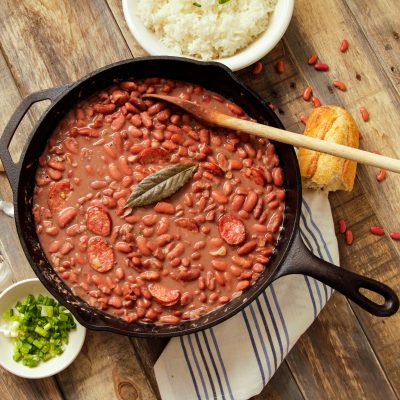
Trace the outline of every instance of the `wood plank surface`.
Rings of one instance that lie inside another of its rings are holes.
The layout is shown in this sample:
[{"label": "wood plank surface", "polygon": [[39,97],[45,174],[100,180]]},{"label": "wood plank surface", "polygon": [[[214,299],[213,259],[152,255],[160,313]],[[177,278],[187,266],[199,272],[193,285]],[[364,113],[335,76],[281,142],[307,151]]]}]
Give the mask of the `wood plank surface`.
[{"label": "wood plank surface", "polygon": [[[71,82],[102,66],[131,56],[122,37],[117,38],[119,31],[107,6],[103,1],[90,2],[68,1],[48,1],[8,1],[2,7],[0,14],[0,40],[11,74],[4,68],[4,81],[8,85],[17,87],[22,95]],[[90,332],[84,348],[76,361],[58,377],[67,399],[100,399],[103,392],[109,399],[129,399],[134,398],[149,399],[156,397],[146,380],[138,360],[128,338],[115,335],[96,332]],[[16,279],[34,275],[21,250],[15,230],[8,226],[9,230],[4,232],[5,243],[2,247],[5,257],[18,273]],[[25,384],[33,390],[38,385],[24,379]],[[17,105],[20,98],[17,91],[14,104],[10,104],[11,110]],[[6,114],[7,102],[1,102],[2,113]],[[52,398],[50,386],[47,382],[47,393]],[[12,375],[2,370],[9,380],[13,379]],[[7,224],[11,225],[11,219],[1,214],[1,218],[8,218]],[[40,397],[26,395],[26,399],[35,399]],[[5,197],[11,199],[9,190]],[[26,267],[19,269],[22,261]],[[31,117],[38,117],[40,110]],[[10,114],[2,122],[3,127]],[[3,245],[3,237],[0,232],[0,240]],[[1,187],[6,187],[5,182]]]},{"label": "wood plank surface", "polygon": [[346,400],[363,399],[376,400],[397,398],[382,369],[377,366],[374,352],[364,337],[363,329],[358,325],[354,324],[353,315],[345,299],[336,292],[334,298],[326,306],[307,332],[298,342],[295,349],[287,356],[287,362],[301,389],[307,399],[337,399]]},{"label": "wood plank surface", "polygon": [[[360,0],[297,0],[293,19],[283,41],[263,59],[265,69],[259,76],[252,76],[249,68],[237,74],[264,98],[276,105],[278,115],[287,128],[300,132],[305,128],[298,120],[299,115],[312,111],[312,105],[304,102],[301,96],[304,87],[310,84],[322,102],[342,105],[354,115],[363,133],[362,147],[369,150],[379,149],[383,154],[400,158],[399,97],[400,70],[399,65],[399,3],[394,0],[367,3]],[[108,63],[145,54],[131,35],[124,20],[120,0],[94,1],[8,0],[3,3],[0,12],[0,43],[4,58],[0,57],[1,82],[0,123],[3,127],[22,96],[35,91],[71,82]],[[385,319],[373,317],[336,294],[292,352],[257,399],[334,399],[341,398],[396,399],[400,393],[400,315]],[[159,397],[152,367],[167,342],[127,338],[107,333],[89,332],[83,351],[75,362],[55,379],[27,381],[0,370],[0,387],[7,385],[4,399],[39,399],[44,398],[89,399],[150,399]],[[359,167],[357,185],[352,193],[336,193],[330,196],[335,221],[344,216],[355,235],[354,246],[347,246],[339,236],[341,262],[347,268],[383,281],[400,292],[400,246],[387,237],[378,238],[367,233],[370,225],[382,225],[387,232],[400,228],[399,177],[391,173],[381,185],[376,182],[376,168]],[[0,214],[0,252],[13,267],[14,279],[33,276],[23,254],[11,219]],[[39,107],[29,115],[12,147],[13,154],[19,152],[25,136],[43,108]],[[306,64],[307,57],[315,52],[332,67],[328,73],[317,72]],[[6,179],[0,173],[0,196],[10,200],[11,194]],[[342,79],[349,88],[344,94],[332,88],[332,79]],[[361,120],[358,110],[362,105],[369,109],[372,118],[367,124]],[[275,61],[285,59],[287,69],[282,76],[275,73]],[[346,54],[339,53],[340,40],[345,37],[351,42]]]}]

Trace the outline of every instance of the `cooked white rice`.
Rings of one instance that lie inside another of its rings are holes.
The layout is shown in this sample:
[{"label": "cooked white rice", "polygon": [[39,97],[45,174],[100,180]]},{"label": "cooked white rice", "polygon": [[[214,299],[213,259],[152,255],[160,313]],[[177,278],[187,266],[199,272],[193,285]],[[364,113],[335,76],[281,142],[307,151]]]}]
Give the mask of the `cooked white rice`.
[{"label": "cooked white rice", "polygon": [[[231,0],[223,4],[219,4],[218,0],[138,0],[137,5],[137,13],[147,28],[153,32],[165,45],[183,55],[208,60],[231,56],[251,43],[261,33],[267,28],[271,14],[275,8],[276,0]],[[193,2],[201,4],[201,7],[195,6]]]}]

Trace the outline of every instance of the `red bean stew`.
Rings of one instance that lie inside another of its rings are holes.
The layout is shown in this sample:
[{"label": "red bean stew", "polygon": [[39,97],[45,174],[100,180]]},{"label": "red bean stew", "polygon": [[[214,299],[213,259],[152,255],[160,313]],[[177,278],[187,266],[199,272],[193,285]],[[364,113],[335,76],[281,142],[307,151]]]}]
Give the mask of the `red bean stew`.
[{"label": "red bean stew", "polygon": [[[275,248],[284,214],[285,196],[283,172],[273,145],[264,139],[251,137],[243,133],[206,127],[189,115],[162,102],[141,98],[142,93],[166,93],[202,103],[228,114],[249,120],[242,109],[219,95],[188,83],[153,78],[121,82],[84,100],[61,121],[40,158],[36,178],[33,212],[41,245],[49,261],[71,290],[91,305],[130,322],[173,323],[196,318],[228,302],[255,282],[266,267]],[[198,168],[189,182],[172,196],[155,204],[132,209],[124,208],[124,204],[139,182],[152,173],[171,164],[197,162]]]}]

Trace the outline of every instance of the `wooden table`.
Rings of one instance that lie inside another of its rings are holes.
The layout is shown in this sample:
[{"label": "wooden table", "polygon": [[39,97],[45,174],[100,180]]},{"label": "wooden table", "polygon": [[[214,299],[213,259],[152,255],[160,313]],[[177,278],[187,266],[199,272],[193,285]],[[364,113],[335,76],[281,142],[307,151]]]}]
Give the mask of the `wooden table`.
[{"label": "wooden table", "polygon": [[[252,76],[249,68],[237,73],[246,83],[276,105],[278,114],[287,128],[300,132],[303,128],[298,115],[311,112],[312,105],[302,99],[302,90],[309,84],[323,103],[342,105],[354,115],[363,134],[361,145],[366,150],[378,149],[384,154],[400,159],[400,2],[396,0],[367,1],[363,0],[297,0],[293,19],[283,41],[262,60],[265,69],[259,76]],[[3,127],[22,98],[32,92],[74,81],[94,70],[112,62],[145,54],[132,37],[124,21],[119,0],[35,0],[3,0],[0,7],[1,77],[0,122]],[[400,397],[400,313],[388,319],[374,318],[336,293],[308,331],[299,341],[267,386],[256,399],[395,399]],[[70,399],[151,399],[159,397],[152,367],[167,341],[133,339],[108,333],[88,332],[82,352],[70,367],[54,377],[35,381],[20,379],[0,369],[0,395],[3,400]],[[392,241],[388,236],[379,237],[369,234],[370,225],[382,225],[387,232],[400,229],[400,176],[390,173],[382,184],[375,181],[376,169],[360,165],[353,193],[333,193],[330,197],[335,221],[344,217],[356,237],[352,246],[345,245],[343,236],[338,237],[343,267],[383,281],[400,293],[400,243]],[[0,219],[0,253],[12,267],[15,281],[34,276],[22,252],[12,219],[1,214]],[[36,104],[23,121],[11,148],[15,157],[19,154],[25,138],[46,105]],[[317,72],[305,62],[314,51],[331,68],[329,73]],[[0,197],[11,201],[11,192],[6,177],[0,173]],[[332,79],[340,79],[347,84],[348,92],[341,92],[332,87]],[[274,64],[281,59],[286,62],[286,72],[281,76],[274,71]],[[363,122],[358,110],[363,105],[370,111],[370,122]],[[339,52],[340,41],[346,37],[350,44],[347,54]]]}]

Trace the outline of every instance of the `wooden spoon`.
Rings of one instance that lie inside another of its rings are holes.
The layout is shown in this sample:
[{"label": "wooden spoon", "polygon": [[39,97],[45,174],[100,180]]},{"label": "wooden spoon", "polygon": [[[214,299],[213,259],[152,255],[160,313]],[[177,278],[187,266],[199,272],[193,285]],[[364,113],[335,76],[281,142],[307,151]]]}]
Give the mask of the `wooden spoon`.
[{"label": "wooden spoon", "polygon": [[235,130],[241,131],[298,147],[302,147],[339,157],[355,161],[359,163],[373,166],[400,173],[400,160],[395,159],[362,150],[339,144],[334,143],[288,131],[257,123],[236,118],[183,99],[176,97],[164,95],[146,94],[141,97],[155,98],[169,102],[178,106],[196,117],[210,124]]}]

